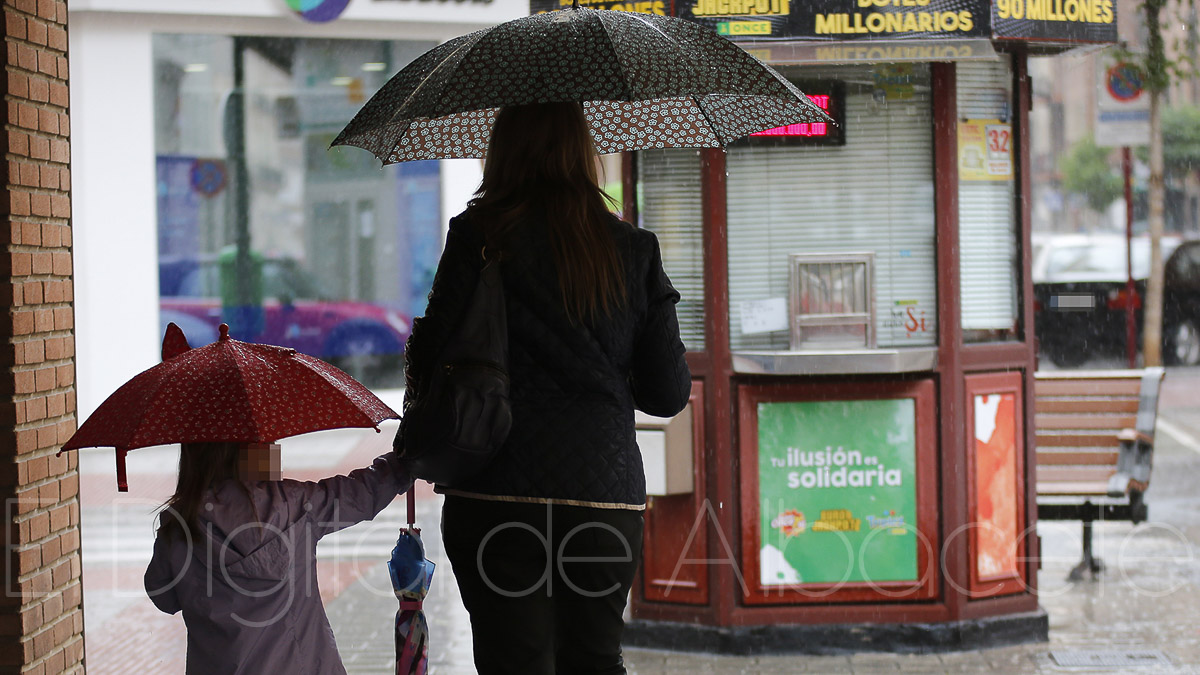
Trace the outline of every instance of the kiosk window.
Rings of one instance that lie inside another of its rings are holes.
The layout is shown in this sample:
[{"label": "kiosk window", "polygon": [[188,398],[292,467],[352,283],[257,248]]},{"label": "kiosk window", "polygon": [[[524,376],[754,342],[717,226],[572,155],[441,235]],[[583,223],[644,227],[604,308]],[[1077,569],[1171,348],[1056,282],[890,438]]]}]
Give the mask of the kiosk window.
[{"label": "kiosk window", "polygon": [[964,62],[957,65],[957,107],[958,113],[960,272],[963,335],[966,342],[1015,339],[1018,319],[1017,281],[1020,277],[1016,230],[1014,153],[1011,118],[1011,70],[1007,59],[995,62]]},{"label": "kiosk window", "polygon": [[764,311],[789,312],[789,259],[796,254],[870,255],[874,289],[874,333],[878,347],[931,346],[937,340],[934,190],[930,72],[926,64],[779,69],[799,85],[828,83],[827,91],[844,95],[842,145],[767,144],[754,140],[739,142],[728,149],[728,226],[731,347],[736,350],[790,350],[792,316],[763,320]]},{"label": "kiosk window", "polygon": [[[704,331],[704,281],[701,189],[699,179],[701,167],[699,150],[692,149],[642,150],[638,160],[638,203],[639,225],[654,232],[659,240],[665,268],[675,287],[682,295],[677,310],[683,342],[689,351],[705,350]],[[643,195],[651,195],[650,199],[643,199]]]}]

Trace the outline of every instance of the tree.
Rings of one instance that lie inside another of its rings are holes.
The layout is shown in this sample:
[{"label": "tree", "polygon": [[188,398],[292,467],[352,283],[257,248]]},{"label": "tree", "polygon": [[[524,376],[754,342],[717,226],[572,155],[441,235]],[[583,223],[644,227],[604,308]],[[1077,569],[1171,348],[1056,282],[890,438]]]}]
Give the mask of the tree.
[{"label": "tree", "polygon": [[[1145,366],[1159,366],[1162,362],[1163,267],[1161,241],[1164,228],[1164,162],[1162,102],[1173,76],[1194,76],[1196,67],[1191,54],[1185,51],[1176,61],[1167,57],[1163,32],[1163,15],[1171,0],[1143,0],[1141,7],[1143,13],[1146,43],[1141,54],[1133,57],[1127,52],[1125,57],[1140,69],[1143,84],[1150,95],[1150,158],[1148,231],[1150,238],[1151,262],[1144,306],[1143,357]],[[1181,15],[1185,9],[1194,9],[1195,0],[1175,0]]]},{"label": "tree", "polygon": [[1161,366],[1162,360],[1163,267],[1161,241],[1164,228],[1164,167],[1161,117],[1162,95],[1169,85],[1170,79],[1162,31],[1161,13],[1166,7],[1168,0],[1144,0],[1143,7],[1148,38],[1143,62],[1144,82],[1150,94],[1150,160],[1148,229],[1150,238],[1150,274],[1147,284],[1143,321],[1143,362],[1145,366]]},{"label": "tree", "polygon": [[1071,148],[1061,164],[1063,187],[1066,192],[1083,196],[1092,210],[1102,212],[1124,192],[1122,180],[1108,163],[1109,150],[1096,145],[1093,138],[1089,136],[1075,143]]}]

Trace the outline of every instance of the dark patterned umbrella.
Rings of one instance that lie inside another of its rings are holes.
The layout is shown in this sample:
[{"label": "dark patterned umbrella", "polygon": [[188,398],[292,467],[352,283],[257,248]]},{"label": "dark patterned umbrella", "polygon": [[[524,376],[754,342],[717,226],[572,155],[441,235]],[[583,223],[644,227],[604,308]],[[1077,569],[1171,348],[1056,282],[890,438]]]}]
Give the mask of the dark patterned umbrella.
[{"label": "dark patterned umbrella", "polygon": [[525,17],[453,39],[432,49],[401,70],[370,99],[332,144],[366,148],[386,164],[411,160],[484,157],[496,111],[506,105],[582,101],[599,153],[670,147],[719,147],[751,133],[791,124],[832,121],[798,89],[770,67],[708,28],[670,16],[574,8]]}]

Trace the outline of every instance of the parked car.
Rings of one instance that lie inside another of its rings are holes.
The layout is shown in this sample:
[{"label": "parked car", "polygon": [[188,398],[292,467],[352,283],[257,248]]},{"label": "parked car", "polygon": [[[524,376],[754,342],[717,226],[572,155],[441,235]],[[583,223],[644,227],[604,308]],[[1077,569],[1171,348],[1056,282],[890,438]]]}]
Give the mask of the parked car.
[{"label": "parked car", "polygon": [[[1076,366],[1095,356],[1121,356],[1126,350],[1126,307],[1133,306],[1139,350],[1141,343],[1144,297],[1150,264],[1148,238],[1138,237],[1132,241],[1134,290],[1131,295],[1127,288],[1126,239],[1119,235],[1068,235],[1043,242],[1034,261],[1035,326],[1041,354],[1060,366]],[[1164,237],[1162,241],[1164,265],[1163,355],[1166,364],[1200,365],[1200,257],[1200,241],[1182,242],[1178,237]]]},{"label": "parked car", "polygon": [[[367,302],[331,299],[294,259],[284,258],[262,260],[262,331],[255,335],[233,335],[239,339],[283,346],[329,361],[361,380],[371,381],[386,373],[398,371],[400,357],[410,330],[410,321],[394,309]],[[188,322],[192,330],[181,324],[194,345],[204,344],[215,336],[217,327],[224,319],[220,295],[219,260],[212,259],[180,258],[160,260],[160,314],[164,329],[167,321]],[[208,326],[206,333],[198,326]]]}]

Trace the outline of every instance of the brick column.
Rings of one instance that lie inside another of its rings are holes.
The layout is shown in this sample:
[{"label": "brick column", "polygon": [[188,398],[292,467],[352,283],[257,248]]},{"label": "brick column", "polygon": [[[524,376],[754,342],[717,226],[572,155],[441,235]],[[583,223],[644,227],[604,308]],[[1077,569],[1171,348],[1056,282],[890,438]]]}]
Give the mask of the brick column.
[{"label": "brick column", "polygon": [[0,295],[5,305],[0,315],[0,489],[6,510],[5,589],[0,606],[0,673],[38,673],[83,672],[82,602],[77,454],[56,456],[57,449],[75,430],[73,292],[71,248],[67,34],[67,5],[63,0],[3,0],[5,35],[6,162],[0,208],[7,222],[2,229],[4,251],[0,255]]}]

